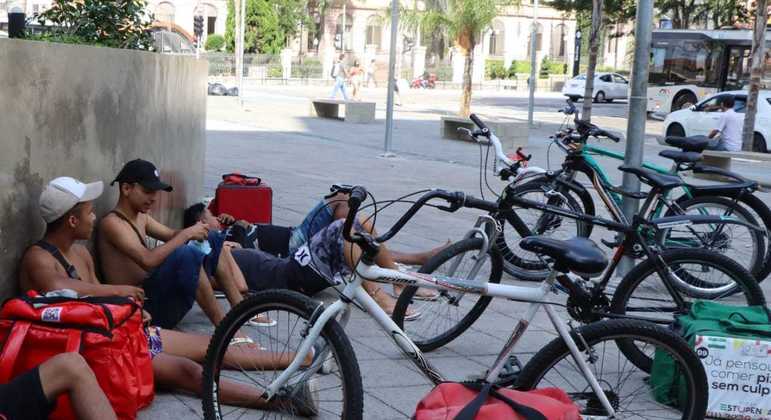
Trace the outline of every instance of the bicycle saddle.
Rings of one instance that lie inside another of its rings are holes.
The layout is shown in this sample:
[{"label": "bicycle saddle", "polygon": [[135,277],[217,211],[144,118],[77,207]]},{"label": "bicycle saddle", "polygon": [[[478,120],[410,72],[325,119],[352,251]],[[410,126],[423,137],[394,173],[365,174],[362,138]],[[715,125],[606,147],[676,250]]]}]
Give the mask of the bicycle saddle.
[{"label": "bicycle saddle", "polygon": [[681,151],[671,150],[664,150],[659,153],[660,156],[670,159],[674,161],[679,164],[682,163],[691,163],[700,161],[702,158],[701,154],[696,152]]},{"label": "bicycle saddle", "polygon": [[579,237],[567,240],[560,240],[539,236],[532,236],[523,239],[519,244],[522,249],[553,258],[555,262],[555,270],[562,272],[571,271],[582,276],[593,277],[602,273],[606,267],[608,262],[604,253],[598,248],[594,242],[588,239]]},{"label": "bicycle saddle", "polygon": [[698,135],[696,136],[683,137],[677,136],[666,136],[665,141],[668,145],[679,148],[686,152],[696,152],[700,153],[712,144],[712,140],[702,135]]},{"label": "bicycle saddle", "polygon": [[671,175],[662,174],[646,168],[622,165],[618,168],[619,170],[633,174],[639,178],[643,182],[655,188],[666,190],[686,184],[678,177]]}]

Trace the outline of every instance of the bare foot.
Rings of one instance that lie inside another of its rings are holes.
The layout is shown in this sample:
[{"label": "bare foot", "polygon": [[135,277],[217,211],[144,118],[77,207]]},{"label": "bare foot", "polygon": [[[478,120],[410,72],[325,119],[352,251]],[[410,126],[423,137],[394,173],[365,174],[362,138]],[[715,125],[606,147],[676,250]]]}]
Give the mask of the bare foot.
[{"label": "bare foot", "polygon": [[[390,316],[392,316],[396,304],[396,300],[382,289],[378,287],[378,288],[373,291],[369,292],[377,304]],[[419,313],[413,310],[408,308],[405,314],[405,320],[409,320],[416,319],[419,315]]]}]

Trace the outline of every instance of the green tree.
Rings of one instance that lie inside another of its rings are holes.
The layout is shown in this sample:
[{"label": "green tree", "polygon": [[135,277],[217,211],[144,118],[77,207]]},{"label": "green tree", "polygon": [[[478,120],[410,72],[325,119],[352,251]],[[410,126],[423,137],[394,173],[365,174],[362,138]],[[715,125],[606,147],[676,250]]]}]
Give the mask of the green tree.
[{"label": "green tree", "polygon": [[225,40],[223,36],[218,34],[212,34],[207,37],[205,44],[205,50],[210,51],[219,51],[223,48],[225,44]]},{"label": "green tree", "polygon": [[768,19],[768,4],[767,0],[756,0],[755,5],[755,16],[753,30],[753,39],[751,53],[751,59],[750,82],[748,88],[748,95],[744,121],[742,149],[749,151],[754,150],[754,131],[757,109],[759,90],[763,73],[763,69],[767,56],[765,52],[765,36]]},{"label": "green tree", "polygon": [[50,8],[42,13],[35,15],[36,19],[46,27],[46,31],[39,39],[97,45],[119,48],[136,49],[150,49],[153,44],[153,38],[149,31],[152,19],[147,12],[147,5],[145,0],[118,0],[106,2],[101,0],[82,0],[78,1],[54,0]]},{"label": "green tree", "polygon": [[713,27],[717,28],[727,26],[731,26],[737,23],[748,23],[751,17],[749,11],[746,6],[746,2],[742,0],[704,0],[699,5],[697,9],[697,18],[705,22],[711,22]]},{"label": "green tree", "polygon": [[[246,11],[244,41],[244,52],[251,53],[278,54],[287,44],[288,40],[296,34],[301,21],[305,22],[307,18],[305,13],[306,7],[306,0],[246,0]],[[235,5],[234,0],[228,0],[228,15],[226,21],[225,43],[228,51],[233,52],[235,48]]]},{"label": "green tree", "polygon": [[459,115],[465,117],[469,116],[472,90],[472,74],[474,55],[474,48],[481,40],[481,35],[490,25],[492,21],[502,10],[506,5],[519,4],[518,0],[446,0],[446,2],[430,2],[424,12],[402,8],[401,12],[405,26],[412,31],[419,26],[424,32],[443,31],[451,39],[465,57],[462,96]]}]

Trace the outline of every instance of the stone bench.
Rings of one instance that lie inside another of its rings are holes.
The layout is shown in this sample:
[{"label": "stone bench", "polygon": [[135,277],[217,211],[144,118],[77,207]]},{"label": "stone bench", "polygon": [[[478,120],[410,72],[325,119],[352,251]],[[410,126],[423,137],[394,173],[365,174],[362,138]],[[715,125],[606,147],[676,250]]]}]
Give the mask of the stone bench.
[{"label": "stone bench", "polygon": [[[490,120],[482,118],[484,122],[488,127],[501,141],[505,148],[511,147],[528,146],[529,127],[526,121],[512,121]],[[474,140],[460,134],[457,129],[461,127],[473,130],[477,128],[475,124],[470,119],[454,116],[441,116],[441,132],[442,138],[457,140],[472,141]],[[483,143],[488,143],[484,140]]]},{"label": "stone bench", "polygon": [[[369,123],[375,121],[375,115],[376,103],[372,102],[351,101],[347,101],[335,99],[314,99],[311,103],[311,115],[323,118],[341,119],[346,122],[355,123]],[[341,106],[344,111],[342,117],[340,113]]]},{"label": "stone bench", "polygon": [[[706,165],[717,167],[726,170],[731,171],[732,167],[731,163],[732,159],[740,159],[765,162],[771,162],[771,154],[766,153],[742,151],[733,152],[723,151],[706,150],[702,152],[702,163]],[[694,174],[695,178],[718,180],[726,181],[721,177],[709,174]],[[771,188],[771,182],[756,180],[764,189]]]}]

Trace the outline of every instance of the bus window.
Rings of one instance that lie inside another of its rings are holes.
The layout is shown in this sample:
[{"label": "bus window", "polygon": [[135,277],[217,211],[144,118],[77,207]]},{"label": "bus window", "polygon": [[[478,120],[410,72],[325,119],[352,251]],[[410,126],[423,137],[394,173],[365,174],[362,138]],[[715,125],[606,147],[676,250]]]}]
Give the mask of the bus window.
[{"label": "bus window", "polygon": [[721,58],[724,48],[720,43],[702,40],[676,39],[669,39],[664,41],[654,42],[652,51],[649,76],[649,83],[655,85],[693,84],[704,87],[716,87],[718,83]]},{"label": "bus window", "polygon": [[750,65],[750,49],[745,47],[734,47],[730,49],[725,88],[727,90],[742,90],[749,80]]}]

